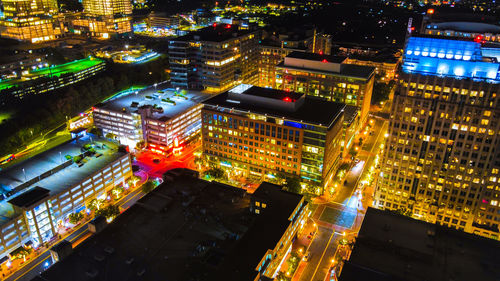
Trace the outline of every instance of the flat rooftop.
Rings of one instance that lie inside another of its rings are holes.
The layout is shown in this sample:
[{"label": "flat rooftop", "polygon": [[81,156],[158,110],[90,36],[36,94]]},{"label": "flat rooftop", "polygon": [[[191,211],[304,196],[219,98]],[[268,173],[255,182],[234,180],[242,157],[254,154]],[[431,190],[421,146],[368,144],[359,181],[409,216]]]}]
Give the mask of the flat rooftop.
[{"label": "flat rooftop", "polygon": [[341,56],[327,55],[314,53],[295,51],[291,53],[286,57],[316,61],[322,62],[325,61],[332,63],[339,63],[339,64],[345,61],[347,57]]},{"label": "flat rooftop", "polygon": [[221,42],[255,32],[252,30],[245,30],[239,29],[239,25],[223,24],[213,24],[212,26],[206,27],[183,36],[171,40],[174,41],[196,41],[217,42]]},{"label": "flat rooftop", "polygon": [[[43,179],[25,187],[24,191],[20,192],[7,200],[15,199],[24,193],[36,187],[40,187],[49,190],[51,196],[72,187],[103,168],[126,154],[125,152],[118,152],[118,144],[102,139],[94,139],[90,142],[90,137],[87,136],[78,140],[74,140],[53,148],[28,159],[6,169],[0,171],[0,186],[4,192],[10,191],[18,186],[47,172],[59,166],[67,161],[65,155],[76,156],[83,153],[82,147],[86,144],[92,144],[97,153],[102,154],[100,157],[91,156],[85,158],[83,166],[79,167],[74,163],[50,175]],[[10,203],[4,200],[0,202],[0,217],[8,213],[11,208]]]},{"label": "flat rooftop", "polygon": [[375,67],[350,64],[344,63],[347,57],[340,56],[322,55],[318,54],[294,51],[287,56],[284,61],[278,64],[277,67],[281,68],[303,70],[309,72],[319,73],[352,78],[364,79],[368,79],[374,75],[375,71]]},{"label": "flat rooftop", "polygon": [[[256,103],[241,101],[235,101],[232,97],[228,97],[229,91],[215,96],[203,102],[205,105],[218,106],[230,109],[238,109],[236,110],[251,112],[277,118],[284,118],[293,121],[319,125],[328,127],[333,124],[340,116],[344,109],[345,105],[341,103],[331,102],[324,99],[308,96],[303,97],[303,104],[294,111],[288,111],[282,110],[268,106],[262,106]],[[245,94],[259,96],[276,96],[283,100],[289,96],[291,103],[297,93],[292,93],[280,90],[252,86],[244,92]]]},{"label": "flat rooftop", "polygon": [[100,64],[105,62],[103,60],[91,57],[89,57],[81,60],[78,60],[63,64],[50,67],[42,68],[31,72],[23,78],[6,80],[0,82],[0,90],[7,89],[16,86],[20,83],[41,77],[58,77],[65,74],[70,73],[75,73],[92,67]]},{"label": "flat rooftop", "polygon": [[[241,239],[237,245],[228,256],[234,258],[226,258],[225,261],[210,281],[225,280],[253,281],[257,273],[255,269],[268,249],[274,249],[284,234],[291,222],[289,219],[301,201],[304,196],[297,194],[285,191],[280,186],[266,182],[263,182],[251,196],[257,198],[259,202],[267,202],[267,207],[262,212],[252,227]],[[307,203],[300,207],[305,208]]]},{"label": "flat rooftop", "polygon": [[[159,86],[155,87],[151,87],[141,90],[125,95],[119,97],[103,103],[97,104],[95,107],[100,109],[127,114],[138,113],[139,107],[147,105],[161,107],[163,112],[154,111],[151,118],[165,122],[178,115],[199,104],[211,96],[212,95],[196,91],[178,91],[175,89],[164,86]],[[136,102],[136,106],[131,105]]]},{"label": "flat rooftop", "polygon": [[[90,276],[95,276],[94,280],[112,280],[157,281],[173,280],[177,281],[192,280],[207,280],[207,276],[216,270],[234,247],[238,244],[238,240],[254,223],[258,216],[249,212],[250,201],[244,190],[213,182],[182,176],[162,184],[118,217],[100,233],[93,236],[75,248],[70,256],[55,264],[42,274],[43,280],[67,280],[69,275],[75,281],[88,281]],[[159,211],[158,206],[167,206]]]},{"label": "flat rooftop", "polygon": [[477,280],[499,280],[500,274],[500,243],[494,240],[413,219],[387,211],[369,208],[366,214],[350,259],[345,265],[338,280],[345,281],[372,280],[377,281],[419,281],[423,280],[432,281],[452,280],[456,281]]}]

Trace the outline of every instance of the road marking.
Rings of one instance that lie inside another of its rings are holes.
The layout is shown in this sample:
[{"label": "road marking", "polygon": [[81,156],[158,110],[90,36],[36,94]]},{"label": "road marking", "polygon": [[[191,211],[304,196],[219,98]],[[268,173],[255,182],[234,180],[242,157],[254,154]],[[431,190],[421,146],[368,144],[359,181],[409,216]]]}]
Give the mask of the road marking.
[{"label": "road marking", "polygon": [[50,255],[48,256],[39,262],[35,265],[30,268],[30,269],[19,276],[18,278],[14,279],[14,281],[18,280],[28,273],[29,272],[30,272],[36,267],[46,260],[50,257]]},{"label": "road marking", "polygon": [[323,252],[320,259],[312,276],[311,280],[313,280],[322,261],[327,249],[328,249],[328,247],[335,233],[336,232],[332,231],[331,235],[327,244],[324,250],[323,251]]}]

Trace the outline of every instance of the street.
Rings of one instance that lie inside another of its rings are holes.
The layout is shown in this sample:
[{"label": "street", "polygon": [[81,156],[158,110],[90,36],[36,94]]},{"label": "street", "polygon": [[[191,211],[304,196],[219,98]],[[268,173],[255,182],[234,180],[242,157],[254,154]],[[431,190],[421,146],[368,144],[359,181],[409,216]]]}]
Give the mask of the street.
[{"label": "street", "polygon": [[346,176],[344,184],[333,196],[329,202],[318,200],[317,205],[311,217],[310,223],[317,226],[317,233],[314,237],[309,247],[312,257],[304,265],[300,265],[292,280],[311,281],[318,281],[329,280],[327,277],[333,267],[337,266],[339,259],[336,255],[342,238],[351,241],[360,228],[363,216],[367,208],[371,205],[370,196],[364,196],[359,200],[360,194],[356,190],[360,182],[364,177],[367,171],[373,164],[374,159],[380,148],[384,140],[384,136],[389,122],[376,118],[373,127],[374,134],[366,138],[358,156],[359,162],[354,164]]}]

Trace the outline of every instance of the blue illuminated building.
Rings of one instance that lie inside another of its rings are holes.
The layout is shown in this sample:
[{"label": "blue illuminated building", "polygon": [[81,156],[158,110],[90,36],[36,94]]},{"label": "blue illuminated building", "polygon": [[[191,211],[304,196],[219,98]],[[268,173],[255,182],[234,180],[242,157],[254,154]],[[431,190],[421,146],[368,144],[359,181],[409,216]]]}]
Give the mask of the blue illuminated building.
[{"label": "blue illuminated building", "polygon": [[500,48],[483,48],[481,43],[473,41],[466,41],[446,39],[430,37],[412,37],[408,39],[404,53],[404,61],[402,67],[403,72],[408,73],[417,73],[427,75],[434,75],[446,77],[453,77],[459,79],[470,78],[476,80],[488,80],[488,82],[496,83],[500,81],[499,69],[500,65],[497,58],[500,57]]}]

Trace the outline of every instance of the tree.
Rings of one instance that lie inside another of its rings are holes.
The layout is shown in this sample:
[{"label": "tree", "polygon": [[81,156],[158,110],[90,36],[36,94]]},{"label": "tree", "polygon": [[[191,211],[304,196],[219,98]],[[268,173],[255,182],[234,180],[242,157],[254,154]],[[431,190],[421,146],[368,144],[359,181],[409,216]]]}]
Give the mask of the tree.
[{"label": "tree", "polygon": [[92,199],[86,207],[92,211],[97,211],[102,205],[104,201],[102,200],[96,199]]},{"label": "tree", "polygon": [[287,176],[286,178],[286,182],[284,185],[285,189],[290,192],[297,193],[301,193],[302,189],[302,187],[300,183],[300,179],[298,177],[294,176]]},{"label": "tree", "polygon": [[119,209],[117,206],[113,205],[108,205],[107,207],[101,208],[96,211],[96,216],[101,215],[107,218],[108,219],[113,218],[120,214]]},{"label": "tree", "polygon": [[111,139],[115,139],[116,135],[112,133],[107,133],[105,136],[106,138]]},{"label": "tree", "polygon": [[156,184],[152,181],[151,180],[146,182],[142,185],[142,190],[144,193],[148,193],[152,191],[156,186]]},{"label": "tree", "polygon": [[69,222],[73,224],[77,224],[80,220],[82,220],[84,216],[82,216],[84,215],[80,212],[76,213],[71,213],[69,216]]},{"label": "tree", "polygon": [[136,149],[141,150],[145,147],[145,141],[140,141],[136,143]]},{"label": "tree", "polygon": [[379,82],[375,82],[373,88],[371,102],[371,104],[378,104],[381,102],[388,100],[393,87],[394,87],[395,83],[394,81],[390,81],[389,83]]},{"label": "tree", "polygon": [[207,175],[212,178],[217,179],[225,179],[226,177],[226,175],[223,169],[219,168],[211,168],[205,172],[205,175]]}]

